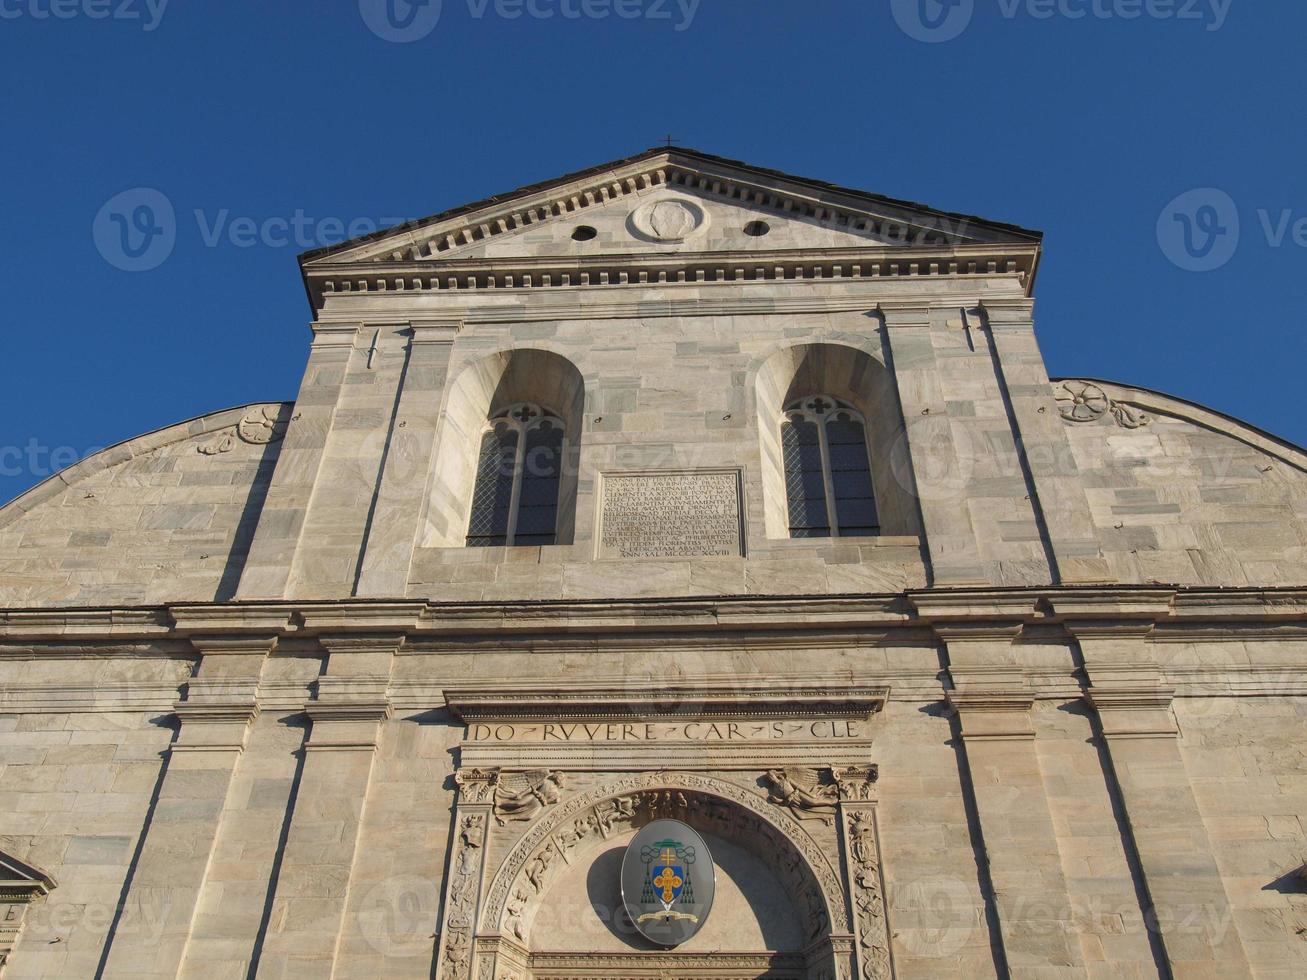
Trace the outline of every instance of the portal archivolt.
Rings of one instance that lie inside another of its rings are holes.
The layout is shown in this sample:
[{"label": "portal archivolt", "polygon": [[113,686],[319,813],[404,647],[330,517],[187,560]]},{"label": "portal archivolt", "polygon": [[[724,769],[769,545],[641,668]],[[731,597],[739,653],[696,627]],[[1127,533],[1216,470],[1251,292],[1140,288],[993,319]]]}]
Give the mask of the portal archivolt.
[{"label": "portal archivolt", "polygon": [[791,903],[803,934],[799,946],[808,954],[789,964],[796,972],[775,972],[776,962],[765,975],[817,976],[833,956],[829,937],[848,935],[849,927],[840,880],[829,857],[797,822],[777,810],[756,793],[721,778],[698,774],[649,773],[630,776],[599,789],[561,802],[532,826],[495,871],[485,895],[478,933],[496,939],[501,961],[516,960],[530,971],[540,944],[532,929],[549,889],[573,869],[588,868],[604,850],[654,819],[678,818],[703,833],[719,837],[756,856],[766,865]]}]

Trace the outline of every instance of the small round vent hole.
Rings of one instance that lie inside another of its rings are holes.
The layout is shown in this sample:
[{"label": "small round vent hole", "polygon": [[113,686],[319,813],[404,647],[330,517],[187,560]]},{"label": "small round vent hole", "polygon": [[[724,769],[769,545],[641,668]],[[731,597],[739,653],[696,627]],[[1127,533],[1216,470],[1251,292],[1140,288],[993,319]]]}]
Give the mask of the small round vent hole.
[{"label": "small round vent hole", "polygon": [[596,238],[598,234],[597,230],[591,226],[583,225],[577,227],[572,234],[572,239],[579,242],[590,241]]},{"label": "small round vent hole", "polygon": [[762,237],[768,234],[771,229],[769,224],[764,221],[752,221],[743,228],[745,234],[751,237]]}]

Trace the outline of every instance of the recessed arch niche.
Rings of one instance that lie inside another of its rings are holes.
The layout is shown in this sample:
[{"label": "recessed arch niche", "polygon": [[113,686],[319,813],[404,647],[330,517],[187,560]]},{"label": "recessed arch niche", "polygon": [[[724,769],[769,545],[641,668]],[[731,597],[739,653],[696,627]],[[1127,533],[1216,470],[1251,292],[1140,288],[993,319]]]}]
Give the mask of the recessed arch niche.
[{"label": "recessed arch niche", "polygon": [[564,422],[564,458],[558,505],[558,544],[570,544],[574,539],[578,465],[584,406],[584,380],[573,362],[551,351],[533,348],[514,348],[493,353],[464,367],[451,384],[440,425],[423,541],[425,547],[464,547],[482,435],[490,418],[517,403],[534,403],[557,415]]},{"label": "recessed arch niche", "polygon": [[[781,814],[763,814],[748,792],[717,778],[688,774],[646,788],[648,778],[635,777],[619,786],[574,798],[539,820],[505,857],[489,884],[479,931],[497,951],[499,962],[524,980],[557,980],[584,977],[764,977],[786,980],[830,975],[835,955],[831,935],[846,935],[849,928],[838,877],[826,856],[796,822]],[[666,951],[647,942],[631,925],[620,899],[620,866],[627,842],[649,821],[669,818],[684,821],[705,837],[717,868],[717,896],[705,928],[682,947]]]},{"label": "recessed arch niche", "polygon": [[893,378],[883,362],[865,351],[841,343],[802,343],[776,350],[760,365],[754,381],[761,455],[765,532],[770,540],[790,537],[784,461],[781,439],[781,422],[785,407],[798,399],[819,394],[832,396],[854,407],[866,420],[872,479],[882,535],[920,535],[919,513],[912,487],[903,475],[911,472],[904,459],[895,459],[895,454],[905,454],[901,414]]}]

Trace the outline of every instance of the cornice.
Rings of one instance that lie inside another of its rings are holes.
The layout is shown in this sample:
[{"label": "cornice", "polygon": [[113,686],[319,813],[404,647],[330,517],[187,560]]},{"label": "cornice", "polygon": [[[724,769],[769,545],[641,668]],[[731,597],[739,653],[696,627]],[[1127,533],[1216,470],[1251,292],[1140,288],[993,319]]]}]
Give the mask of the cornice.
[{"label": "cornice", "polygon": [[866,719],[882,709],[890,693],[886,687],[802,676],[769,678],[765,681],[733,681],[728,677],[704,677],[700,683],[672,683],[635,682],[618,688],[599,685],[542,686],[511,684],[445,689],[446,707],[464,724],[490,720],[550,721],[587,718],[682,717],[700,719],[741,716],[775,718],[840,717]]},{"label": "cornice", "polygon": [[[446,293],[437,298],[409,292],[403,300],[398,293],[338,294],[340,301],[323,310],[319,322],[383,323],[403,319],[397,310],[414,315],[431,308],[460,318],[466,325],[566,321],[598,321],[639,318],[771,315],[820,315],[844,312],[881,312],[897,308],[885,300],[890,290],[907,290],[907,284],[882,280],[823,280],[824,289],[793,290],[790,295],[760,295],[714,283],[674,285],[659,290],[658,298],[650,298],[648,289],[606,292],[598,287],[566,289],[527,301],[510,293],[454,296]],[[983,283],[972,281],[966,289],[954,289],[912,306],[955,310],[977,306],[985,290],[995,288],[994,279]],[[887,328],[894,331],[917,321],[888,317]]]},{"label": "cornice", "polygon": [[898,594],[825,596],[695,597],[637,600],[579,600],[455,603],[419,599],[382,601],[355,599],[159,605],[152,607],[90,608],[67,607],[0,611],[0,656],[46,656],[36,645],[50,646],[49,656],[106,655],[92,644],[172,641],[179,646],[169,654],[191,657],[220,642],[236,648],[278,639],[335,637],[339,640],[371,634],[376,643],[407,636],[406,653],[429,652],[428,645],[511,638],[568,637],[588,643],[598,639],[740,635],[751,641],[789,643],[786,637],[907,638],[993,630],[1005,636],[1014,625],[1062,626],[1075,635],[1128,635],[1205,640],[1265,631],[1272,636],[1297,636],[1307,625],[1307,589],[1204,589],[1084,586],[1076,587],[917,590]]},{"label": "cornice", "polygon": [[404,262],[383,265],[352,263],[317,267],[307,272],[307,282],[319,309],[329,297],[364,294],[491,293],[627,287],[729,285],[764,282],[786,283],[853,282],[914,279],[966,281],[1007,277],[1026,290],[1038,258],[1038,247],[977,245],[945,247],[887,247],[691,253],[468,259],[438,265]]}]

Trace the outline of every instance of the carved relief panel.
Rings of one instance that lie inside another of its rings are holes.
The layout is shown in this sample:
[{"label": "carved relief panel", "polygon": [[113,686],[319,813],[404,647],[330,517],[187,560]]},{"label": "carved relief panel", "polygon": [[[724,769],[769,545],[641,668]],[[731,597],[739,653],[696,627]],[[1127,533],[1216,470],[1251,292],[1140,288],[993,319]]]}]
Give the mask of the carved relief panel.
[{"label": "carved relief panel", "polygon": [[[878,980],[892,976],[874,822],[874,767],[848,760],[866,754],[867,733],[849,715],[866,724],[870,710],[820,702],[821,714],[777,719],[776,703],[756,705],[758,717],[731,711],[729,722],[697,703],[697,720],[665,716],[628,722],[608,705],[586,717],[563,711],[547,722],[543,713],[460,711],[457,702],[450,704],[468,725],[460,772],[437,976],[444,980],[547,977],[686,976],[862,977]],[[671,818],[759,857],[792,907],[803,936],[792,946],[729,954],[632,948],[627,952],[581,947],[574,954],[543,947],[533,928],[554,887],[574,873],[591,874],[596,859],[646,824]],[[675,747],[712,728],[720,741],[702,768],[630,767],[632,750],[655,750],[664,737]],[[787,760],[807,756],[810,764],[766,765],[759,732],[787,743]],[[560,761],[550,766],[543,726],[554,726]],[[513,766],[517,748],[538,746],[530,767]],[[569,756],[565,750],[578,733],[585,735],[586,751]],[[838,744],[836,766],[819,758]],[[878,692],[866,703],[878,708],[884,693]]]}]

